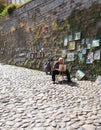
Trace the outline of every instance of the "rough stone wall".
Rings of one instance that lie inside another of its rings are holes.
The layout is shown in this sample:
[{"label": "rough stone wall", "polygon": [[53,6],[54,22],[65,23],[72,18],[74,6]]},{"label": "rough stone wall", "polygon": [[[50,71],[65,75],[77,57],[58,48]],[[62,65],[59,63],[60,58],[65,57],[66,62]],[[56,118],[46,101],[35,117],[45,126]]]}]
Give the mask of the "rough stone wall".
[{"label": "rough stone wall", "polygon": [[[28,23],[30,26],[32,28],[38,24],[40,24],[41,21],[44,20],[44,22],[50,23],[53,20],[57,18],[62,19],[67,18],[71,13],[74,9],[78,9],[80,10],[89,8],[92,4],[99,3],[100,5],[101,1],[101,0],[70,0],[39,0],[36,0],[32,1],[27,4],[26,4],[15,11],[10,19],[5,18],[0,20],[2,24],[2,29],[0,30],[8,33],[13,25],[17,30],[19,27],[19,23],[23,21],[24,22]],[[51,17],[47,17],[47,14],[51,15],[49,16]]]},{"label": "rough stone wall", "polygon": [[[81,10],[85,9],[85,10],[89,9],[92,5],[99,4],[101,4],[101,0],[34,0],[28,3],[16,10],[14,12],[11,17],[7,16],[4,18],[0,19],[0,38],[1,48],[5,48],[5,52],[6,52],[4,56],[6,55],[12,57],[10,56],[14,56],[17,52],[22,53],[23,51],[27,53],[27,52],[31,51],[32,43],[36,35],[33,32],[34,28],[35,28],[43,23],[44,23],[47,25],[51,25],[53,21],[58,19],[60,20],[64,20],[71,15],[72,11],[75,10]],[[53,30],[52,27],[53,26],[50,26],[50,30]],[[99,23],[98,27],[101,27],[101,24]],[[51,50],[49,47],[50,50],[47,51],[50,51],[52,54]],[[87,17],[89,16],[85,16],[83,17]],[[56,50],[52,50],[53,52]],[[42,40],[40,43],[43,42]],[[49,31],[49,28],[48,29]],[[50,32],[51,34],[51,31]]]}]

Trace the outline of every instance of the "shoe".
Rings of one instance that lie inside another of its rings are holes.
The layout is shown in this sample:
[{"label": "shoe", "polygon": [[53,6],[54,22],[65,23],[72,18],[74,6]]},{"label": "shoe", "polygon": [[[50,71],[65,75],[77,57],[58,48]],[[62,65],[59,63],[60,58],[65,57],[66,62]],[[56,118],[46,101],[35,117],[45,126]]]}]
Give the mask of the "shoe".
[{"label": "shoe", "polygon": [[72,83],[74,82],[70,80],[69,82],[68,80],[68,83]]},{"label": "shoe", "polygon": [[55,81],[53,81],[53,84],[55,84]]}]

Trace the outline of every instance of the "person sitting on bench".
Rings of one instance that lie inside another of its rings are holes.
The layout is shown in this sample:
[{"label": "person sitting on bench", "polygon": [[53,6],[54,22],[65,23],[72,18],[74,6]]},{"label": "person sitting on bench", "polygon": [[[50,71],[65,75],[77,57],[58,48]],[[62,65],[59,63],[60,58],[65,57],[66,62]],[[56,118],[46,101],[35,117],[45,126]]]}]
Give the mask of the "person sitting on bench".
[{"label": "person sitting on bench", "polygon": [[[52,72],[52,80],[54,85],[55,83],[55,76],[61,74],[66,74],[68,82],[72,82],[70,77],[70,73],[69,72],[67,68],[66,70],[66,65],[64,65],[64,60],[61,56],[58,60],[58,62],[56,62],[54,66],[54,70]],[[63,64],[64,66],[65,67],[62,66]]]}]

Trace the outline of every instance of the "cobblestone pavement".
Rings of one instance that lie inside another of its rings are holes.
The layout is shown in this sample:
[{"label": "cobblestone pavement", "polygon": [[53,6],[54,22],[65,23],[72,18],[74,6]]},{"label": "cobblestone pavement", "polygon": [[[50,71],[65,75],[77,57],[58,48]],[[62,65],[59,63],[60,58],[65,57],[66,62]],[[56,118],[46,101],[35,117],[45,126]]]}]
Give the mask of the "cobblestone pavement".
[{"label": "cobblestone pavement", "polygon": [[28,69],[24,68],[11,66],[7,65],[0,65],[0,130],[101,130],[101,86],[96,85],[93,81],[93,83],[89,81],[76,81],[76,83],[71,86],[71,84],[52,84],[51,77],[50,75],[47,75],[43,72]]}]

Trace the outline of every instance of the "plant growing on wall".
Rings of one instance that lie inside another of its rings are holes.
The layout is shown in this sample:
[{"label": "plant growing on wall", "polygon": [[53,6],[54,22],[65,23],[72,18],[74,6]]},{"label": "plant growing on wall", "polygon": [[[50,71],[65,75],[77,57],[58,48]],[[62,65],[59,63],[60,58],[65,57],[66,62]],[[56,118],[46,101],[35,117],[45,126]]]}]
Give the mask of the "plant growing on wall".
[{"label": "plant growing on wall", "polygon": [[54,24],[54,30],[59,31],[64,31],[65,29],[69,30],[70,26],[68,22],[68,20],[64,20],[56,19],[55,23]]},{"label": "plant growing on wall", "polygon": [[38,41],[39,43],[39,38],[37,37],[35,37],[32,42],[33,45],[37,45]]},{"label": "plant growing on wall", "polygon": [[92,29],[92,27],[93,29],[95,25],[96,27],[96,22],[97,24],[100,19],[101,21],[101,4],[94,4],[96,5],[92,5],[88,10],[82,9],[84,10],[77,10],[77,9],[72,11],[71,15],[68,17],[68,21],[70,25],[70,30],[75,31],[81,31],[83,32],[85,36],[92,35],[91,33]]},{"label": "plant growing on wall", "polygon": [[5,5],[1,0],[0,2],[0,13],[2,13],[6,6]]},{"label": "plant growing on wall", "polygon": [[14,4],[12,4],[8,6],[7,7],[6,9],[8,14],[11,15],[16,8],[16,5]]}]

